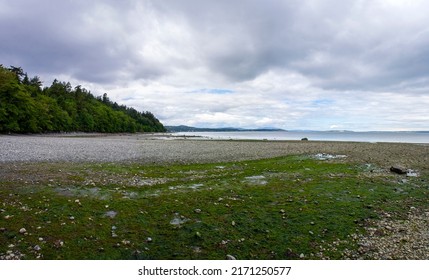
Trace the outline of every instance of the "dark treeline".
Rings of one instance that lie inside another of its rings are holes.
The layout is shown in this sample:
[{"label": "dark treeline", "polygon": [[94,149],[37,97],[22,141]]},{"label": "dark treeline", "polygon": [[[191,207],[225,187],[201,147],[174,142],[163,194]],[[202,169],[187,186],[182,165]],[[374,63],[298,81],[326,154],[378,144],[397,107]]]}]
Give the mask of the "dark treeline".
[{"label": "dark treeline", "polygon": [[70,83],[60,82],[55,80],[50,87],[42,88],[42,82],[38,76],[31,78],[19,67],[6,68],[0,65],[0,133],[34,133],[57,132],[71,132],[75,131],[88,132],[104,132],[108,133],[121,132],[165,132],[165,128],[151,112],[139,112],[134,109],[110,101],[106,93],[102,96],[95,97],[88,91],[80,86],[72,87]]}]

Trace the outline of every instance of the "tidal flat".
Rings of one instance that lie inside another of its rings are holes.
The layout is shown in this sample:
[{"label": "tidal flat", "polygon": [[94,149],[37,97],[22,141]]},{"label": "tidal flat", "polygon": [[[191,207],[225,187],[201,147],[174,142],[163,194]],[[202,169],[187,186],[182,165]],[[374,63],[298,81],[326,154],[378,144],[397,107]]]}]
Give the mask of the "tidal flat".
[{"label": "tidal flat", "polygon": [[[0,259],[224,259],[228,258],[243,259],[429,259],[429,207],[429,146],[415,144],[294,141],[219,141],[187,139],[168,140],[146,135],[118,135],[97,137],[27,136],[0,136],[0,250]],[[396,163],[413,171],[410,176],[393,173],[389,168]]]}]

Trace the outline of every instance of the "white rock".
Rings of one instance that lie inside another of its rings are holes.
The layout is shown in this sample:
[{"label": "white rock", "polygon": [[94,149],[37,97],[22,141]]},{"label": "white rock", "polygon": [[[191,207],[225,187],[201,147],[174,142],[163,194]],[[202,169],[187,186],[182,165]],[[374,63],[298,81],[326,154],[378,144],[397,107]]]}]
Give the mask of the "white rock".
[{"label": "white rock", "polygon": [[21,228],[19,231],[19,233],[23,234],[27,232],[28,231],[24,228]]}]

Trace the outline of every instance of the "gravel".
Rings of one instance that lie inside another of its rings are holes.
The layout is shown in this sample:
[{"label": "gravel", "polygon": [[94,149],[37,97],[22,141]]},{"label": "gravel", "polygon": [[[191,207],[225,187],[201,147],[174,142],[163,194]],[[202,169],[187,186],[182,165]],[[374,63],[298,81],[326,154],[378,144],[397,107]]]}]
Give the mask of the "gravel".
[{"label": "gravel", "polygon": [[345,257],[352,259],[390,260],[429,260],[429,212],[427,212],[411,207],[407,218],[402,220],[396,220],[388,213],[380,213],[382,219],[378,220],[372,220],[366,228],[366,234],[352,236],[359,246],[358,252],[346,252]]},{"label": "gravel", "polygon": [[167,136],[163,138],[158,135],[135,134],[133,135],[78,135],[66,136],[62,135],[22,136],[12,136],[6,135],[0,136],[0,163],[23,162],[130,162],[153,163],[185,163],[220,162],[267,158],[286,155],[310,154],[312,155],[322,153],[348,156],[342,160],[376,164],[388,168],[394,164],[400,164],[413,169],[423,169],[429,167],[429,145],[394,143],[323,142],[313,141],[246,141],[181,139]]}]

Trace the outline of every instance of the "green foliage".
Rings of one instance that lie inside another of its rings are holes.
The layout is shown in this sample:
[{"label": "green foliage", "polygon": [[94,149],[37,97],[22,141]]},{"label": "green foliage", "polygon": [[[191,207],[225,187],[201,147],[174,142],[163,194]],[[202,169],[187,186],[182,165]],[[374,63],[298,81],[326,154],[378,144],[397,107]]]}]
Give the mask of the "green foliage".
[{"label": "green foliage", "polygon": [[88,91],[80,86],[77,86],[73,89],[70,83],[60,82],[55,80],[50,87],[42,88],[42,82],[38,76],[31,78],[19,67],[4,68],[0,65],[0,133],[31,133],[80,131],[85,132],[104,132],[108,133],[121,132],[166,132],[165,128],[151,112],[139,112],[135,109],[113,103],[105,94],[101,97],[95,97]]}]

